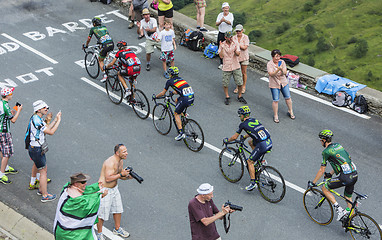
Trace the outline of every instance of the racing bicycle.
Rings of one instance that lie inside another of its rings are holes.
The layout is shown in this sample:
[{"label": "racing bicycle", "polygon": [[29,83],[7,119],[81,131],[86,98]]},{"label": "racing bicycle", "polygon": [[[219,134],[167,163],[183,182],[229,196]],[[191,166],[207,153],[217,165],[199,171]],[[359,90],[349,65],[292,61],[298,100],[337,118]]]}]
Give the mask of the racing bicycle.
[{"label": "racing bicycle", "polygon": [[[174,93],[169,91],[169,94],[159,98],[153,98],[155,105],[153,109],[153,123],[155,128],[161,135],[166,135],[170,132],[173,122],[176,128],[177,127],[174,116],[175,102],[173,98]],[[203,148],[204,144],[204,134],[199,124],[194,120],[189,118],[189,115],[186,113],[187,109],[186,107],[181,116],[181,120],[184,132],[186,136],[183,140],[186,145],[191,151],[198,152]],[[164,99],[164,103],[157,103],[157,99]]]},{"label": "racing bicycle", "polygon": [[[85,58],[84,62],[85,68],[87,72],[91,78],[96,79],[99,75],[100,71],[99,60],[98,60],[100,52],[102,45],[100,44],[90,46],[86,47],[83,44],[83,49],[85,53]],[[109,52],[104,60],[104,63],[107,64],[111,62],[111,61],[114,57],[116,53],[116,51],[113,51]]]},{"label": "racing bicycle", "polygon": [[[221,151],[219,155],[219,165],[221,172],[226,180],[233,183],[238,182],[243,177],[245,165],[249,174],[247,159],[248,160],[245,153],[252,154],[245,142],[245,138],[240,134],[240,138],[230,142],[224,143],[225,147]],[[262,197],[266,200],[272,203],[280,202],[285,197],[286,187],[284,179],[280,172],[274,167],[267,165],[267,161],[264,159],[265,153],[255,163],[255,177],[258,189]],[[236,144],[236,147],[228,147],[232,144]]]},{"label": "racing bicycle", "polygon": [[[354,192],[356,196],[353,202],[350,201],[343,196],[332,189],[328,190],[352,205],[350,213],[346,215],[340,220],[346,232],[349,231],[353,239],[369,239],[382,240],[382,232],[380,227],[374,219],[368,215],[359,211],[357,206],[359,201],[367,198],[367,195]],[[303,196],[304,208],[311,219],[319,225],[327,225],[332,222],[334,215],[333,207],[330,201],[326,197],[319,187],[325,184],[325,181],[324,181],[316,185],[307,189]]]},{"label": "racing bicycle", "polygon": [[[127,102],[133,109],[139,118],[144,119],[148,118],[150,111],[150,106],[147,98],[143,91],[135,87],[137,81],[129,77],[125,77],[126,82],[133,82],[131,90],[130,88],[132,94],[126,98]],[[119,66],[114,65],[110,68],[104,69],[107,75],[106,84],[106,91],[109,98],[114,104],[119,104],[123,101],[125,91],[123,86],[119,79],[117,74],[119,69]]]}]

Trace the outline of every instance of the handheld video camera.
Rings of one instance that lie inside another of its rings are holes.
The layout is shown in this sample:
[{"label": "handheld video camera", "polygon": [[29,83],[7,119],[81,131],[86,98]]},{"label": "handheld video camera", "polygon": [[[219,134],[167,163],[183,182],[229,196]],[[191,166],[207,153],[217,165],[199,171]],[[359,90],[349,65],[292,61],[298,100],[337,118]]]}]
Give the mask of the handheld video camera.
[{"label": "handheld video camera", "polygon": [[229,206],[232,210],[241,211],[243,210],[243,207],[241,206],[236,205],[232,204],[229,200],[224,204],[224,207]]},{"label": "handheld video camera", "polygon": [[144,180],[144,179],[134,172],[132,167],[127,167],[126,170],[130,170],[130,175],[137,181],[141,184]]}]

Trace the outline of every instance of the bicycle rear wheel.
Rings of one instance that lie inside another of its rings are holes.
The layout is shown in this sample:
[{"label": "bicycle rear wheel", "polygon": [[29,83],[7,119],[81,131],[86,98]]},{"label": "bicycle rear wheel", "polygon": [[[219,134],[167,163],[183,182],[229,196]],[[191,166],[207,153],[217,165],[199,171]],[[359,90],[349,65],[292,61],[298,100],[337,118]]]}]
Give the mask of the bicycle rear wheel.
[{"label": "bicycle rear wheel", "polygon": [[150,112],[150,106],[148,100],[146,96],[142,91],[138,89],[134,89],[134,93],[135,101],[136,102],[132,103],[132,107],[137,116],[142,119],[146,119],[149,116]]},{"label": "bicycle rear wheel", "polygon": [[273,167],[269,166],[263,166],[258,174],[258,181],[257,183],[259,192],[264,199],[272,203],[276,203],[281,201],[284,197],[285,195],[286,187],[285,182],[281,174],[278,170]]},{"label": "bicycle rear wheel", "polygon": [[314,188],[306,190],[303,196],[304,207],[307,213],[311,219],[315,222],[320,225],[327,225],[331,223],[333,219],[334,214],[332,205],[329,201],[325,196],[322,191]]},{"label": "bicycle rear wheel", "polygon": [[160,103],[153,107],[153,123],[155,128],[159,133],[163,135],[167,135],[170,132],[172,124],[172,121],[169,110],[168,110],[164,104]]},{"label": "bicycle rear wheel", "polygon": [[115,104],[119,104],[122,102],[123,98],[123,87],[119,80],[118,79],[117,75],[113,76],[111,76],[107,77],[106,84],[106,88],[107,94],[110,100]]},{"label": "bicycle rear wheel", "polygon": [[98,59],[94,52],[90,51],[85,54],[85,67],[87,72],[91,78],[95,79],[98,77],[100,70]]},{"label": "bicycle rear wheel", "polygon": [[350,218],[350,225],[348,228],[352,237],[354,240],[363,239],[381,240],[382,238],[382,232],[379,226],[374,219],[367,215],[362,213],[357,213]]},{"label": "bicycle rear wheel", "polygon": [[185,119],[183,127],[183,132],[184,132],[186,136],[183,140],[187,147],[192,151],[197,152],[201,150],[203,148],[204,144],[204,134],[200,126],[195,120],[191,119]]},{"label": "bicycle rear wheel", "polygon": [[221,172],[226,180],[233,183],[237,182],[243,177],[244,169],[244,164],[242,159],[239,153],[234,148],[230,147],[223,148],[219,155],[219,165]]}]

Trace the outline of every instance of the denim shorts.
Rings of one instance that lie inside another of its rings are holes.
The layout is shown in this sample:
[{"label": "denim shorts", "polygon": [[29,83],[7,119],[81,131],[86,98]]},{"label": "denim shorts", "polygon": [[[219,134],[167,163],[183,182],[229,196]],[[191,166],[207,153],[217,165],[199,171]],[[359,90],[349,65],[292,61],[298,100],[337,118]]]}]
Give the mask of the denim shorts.
[{"label": "denim shorts", "polygon": [[281,89],[277,88],[270,88],[272,95],[273,102],[274,101],[279,101],[280,97],[280,89],[283,96],[285,100],[290,99],[291,96],[290,95],[289,84],[285,85],[287,86],[281,87]]},{"label": "denim shorts", "polygon": [[45,154],[41,155],[41,147],[39,147],[29,146],[28,150],[29,156],[30,156],[32,160],[35,164],[37,168],[37,169],[41,170],[41,169],[45,168],[46,164],[46,159]]}]

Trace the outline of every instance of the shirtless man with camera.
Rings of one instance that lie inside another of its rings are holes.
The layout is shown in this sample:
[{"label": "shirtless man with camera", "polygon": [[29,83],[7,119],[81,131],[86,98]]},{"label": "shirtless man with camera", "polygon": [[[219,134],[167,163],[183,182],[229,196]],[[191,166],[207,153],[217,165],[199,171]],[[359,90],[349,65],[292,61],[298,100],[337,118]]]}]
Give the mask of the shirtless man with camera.
[{"label": "shirtless man with camera", "polygon": [[104,240],[102,232],[103,223],[109,219],[110,212],[114,214],[113,215],[115,226],[113,230],[113,234],[122,236],[123,237],[129,237],[129,233],[120,227],[121,215],[123,211],[123,207],[121,197],[119,192],[117,183],[118,179],[124,180],[131,179],[130,171],[123,167],[123,160],[126,159],[128,154],[127,149],[123,144],[119,144],[114,147],[114,154],[106,160],[104,161],[101,172],[100,177],[98,182],[102,182],[104,188],[108,190],[108,194],[103,198],[101,200],[98,218],[99,218],[99,222],[97,224],[98,233],[97,234],[97,240]]}]

